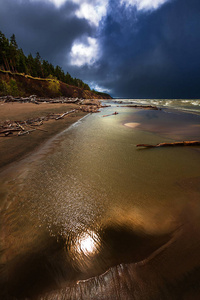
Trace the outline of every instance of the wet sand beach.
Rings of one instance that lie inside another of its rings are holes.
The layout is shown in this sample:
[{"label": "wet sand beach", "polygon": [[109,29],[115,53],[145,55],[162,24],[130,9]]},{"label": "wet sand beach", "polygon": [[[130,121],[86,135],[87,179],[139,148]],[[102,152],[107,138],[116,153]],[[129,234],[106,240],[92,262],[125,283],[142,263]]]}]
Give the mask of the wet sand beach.
[{"label": "wet sand beach", "polygon": [[[199,204],[200,194],[200,147],[194,147],[147,149],[139,149],[135,146],[140,143],[156,144],[163,142],[172,142],[176,140],[200,139],[199,132],[193,129],[200,125],[200,117],[176,111],[148,111],[116,106],[112,103],[111,107],[106,108],[98,114],[89,115],[56,136],[17,164],[12,164],[1,172],[0,191],[1,206],[0,263],[0,297],[10,300],[19,299],[80,299],[159,300],[199,299],[200,295],[200,223],[200,208]],[[117,109],[119,114],[110,116]]]}]

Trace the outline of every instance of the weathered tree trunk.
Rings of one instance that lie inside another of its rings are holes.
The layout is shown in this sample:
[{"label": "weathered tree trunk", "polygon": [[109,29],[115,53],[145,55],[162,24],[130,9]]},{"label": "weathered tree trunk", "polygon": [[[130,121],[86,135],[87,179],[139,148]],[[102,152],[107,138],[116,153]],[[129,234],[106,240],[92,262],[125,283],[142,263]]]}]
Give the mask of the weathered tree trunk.
[{"label": "weathered tree trunk", "polygon": [[64,113],[60,116],[55,119],[58,120],[71,113],[75,112],[77,110],[73,109],[75,110],[72,110],[68,112]]},{"label": "weathered tree trunk", "polygon": [[118,113],[119,112],[114,112],[114,113],[106,115],[103,115],[103,117],[112,116],[113,115],[117,115]]},{"label": "weathered tree trunk", "polygon": [[200,141],[184,141],[182,142],[166,143],[160,143],[155,145],[145,144],[139,144],[135,146],[137,147],[154,148],[159,147],[166,147],[183,146],[196,146],[200,145]]}]

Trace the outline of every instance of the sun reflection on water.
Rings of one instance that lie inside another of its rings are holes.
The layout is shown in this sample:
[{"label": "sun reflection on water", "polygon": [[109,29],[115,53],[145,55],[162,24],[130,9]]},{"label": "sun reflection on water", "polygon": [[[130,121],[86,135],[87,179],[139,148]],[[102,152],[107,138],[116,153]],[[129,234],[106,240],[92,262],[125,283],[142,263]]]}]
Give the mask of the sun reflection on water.
[{"label": "sun reflection on water", "polygon": [[98,251],[98,239],[99,241],[98,235],[93,232],[89,232],[91,233],[85,233],[79,237],[78,241],[77,242],[77,251],[80,253],[82,253],[87,256],[90,255],[90,256],[94,254]]},{"label": "sun reflection on water", "polygon": [[94,262],[95,257],[99,254],[101,245],[100,237],[99,237],[98,233],[97,233],[93,231],[87,231],[81,233],[75,237],[74,235],[68,242],[67,246],[68,254],[71,259],[71,262],[74,267],[79,269],[83,271],[84,270],[90,267]]}]

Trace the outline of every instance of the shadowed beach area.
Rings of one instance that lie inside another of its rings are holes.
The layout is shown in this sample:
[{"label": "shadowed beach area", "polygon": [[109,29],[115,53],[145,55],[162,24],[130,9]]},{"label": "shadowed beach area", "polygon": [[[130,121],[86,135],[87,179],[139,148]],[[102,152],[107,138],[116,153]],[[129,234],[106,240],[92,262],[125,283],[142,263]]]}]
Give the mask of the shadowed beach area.
[{"label": "shadowed beach area", "polygon": [[[127,107],[118,107],[110,100],[111,106],[103,109],[97,114],[91,114],[84,118],[85,113],[75,116],[68,116],[62,120],[50,120],[40,127],[48,130],[49,136],[45,138],[46,132],[33,131],[30,135],[0,138],[11,144],[21,140],[21,146],[33,138],[35,149],[32,153],[2,169],[0,184],[1,233],[0,238],[0,297],[7,300],[44,299],[84,299],[161,300],[199,299],[200,293],[200,252],[199,224],[200,212],[199,201],[200,197],[199,146],[150,149],[139,149],[135,146],[140,143],[157,144],[163,142],[173,142],[177,140],[200,139],[199,132],[193,129],[200,125],[200,116],[177,111],[140,109]],[[49,107],[46,103],[41,114],[48,113],[48,109],[56,109],[62,114],[61,106]],[[34,114],[38,116],[41,105],[35,105]],[[19,118],[29,118],[29,112],[25,111]],[[66,106],[63,111],[71,110],[74,106]],[[73,121],[80,119],[73,126],[69,126]],[[17,116],[10,114],[10,119]]]},{"label": "shadowed beach area", "polygon": [[[26,135],[22,136],[0,136],[0,168],[8,164],[16,161],[33,151],[37,148],[43,143],[58,133],[65,129],[78,120],[83,117],[87,113],[80,111],[76,111],[75,113],[71,114],[65,118],[61,119],[57,121],[53,120],[49,120],[46,122],[44,122],[42,126],[38,127],[36,131]],[[77,104],[65,104],[43,103],[39,105],[34,104],[30,103],[0,103],[0,122],[2,123],[6,121],[24,121],[28,119],[35,119],[40,117],[44,117],[52,113],[56,114],[57,113],[61,114],[67,111],[70,111],[77,108]]]}]

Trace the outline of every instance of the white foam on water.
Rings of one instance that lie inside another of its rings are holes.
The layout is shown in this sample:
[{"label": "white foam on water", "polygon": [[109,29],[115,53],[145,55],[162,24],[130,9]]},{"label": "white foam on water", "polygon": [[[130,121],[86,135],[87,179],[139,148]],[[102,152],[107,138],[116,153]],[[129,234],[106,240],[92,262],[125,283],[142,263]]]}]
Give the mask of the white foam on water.
[{"label": "white foam on water", "polygon": [[197,113],[199,112],[200,114],[200,99],[117,99],[118,102],[122,104],[127,103],[131,103],[137,105],[151,105],[156,106],[160,108],[166,108],[179,110]]}]

